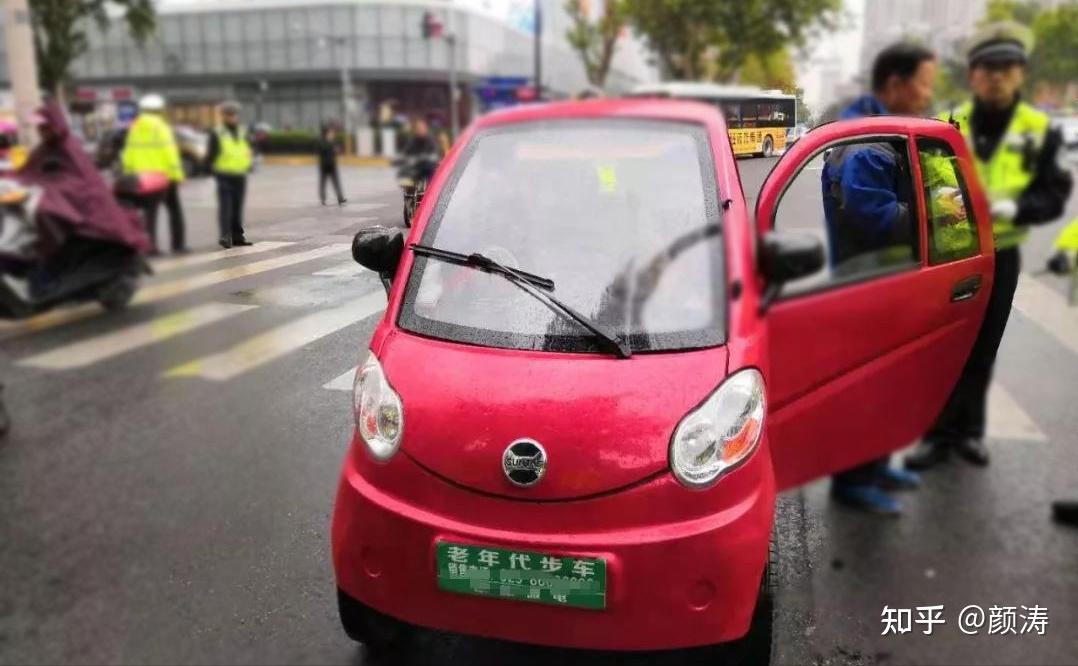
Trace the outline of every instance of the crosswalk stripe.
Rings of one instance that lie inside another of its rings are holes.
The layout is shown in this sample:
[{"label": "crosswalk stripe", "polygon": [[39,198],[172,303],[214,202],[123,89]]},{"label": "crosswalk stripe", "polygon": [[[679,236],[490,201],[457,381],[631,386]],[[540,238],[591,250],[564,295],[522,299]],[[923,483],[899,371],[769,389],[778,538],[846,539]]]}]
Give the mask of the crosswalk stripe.
[{"label": "crosswalk stripe", "polygon": [[179,269],[220,261],[231,258],[263,253],[292,245],[294,243],[282,241],[261,241],[249,246],[236,247],[225,250],[212,251],[180,256],[155,259],[150,262],[155,273],[160,274]]},{"label": "crosswalk stripe", "polygon": [[1047,440],[1046,435],[1038,428],[1030,417],[1004,387],[995,381],[989,391],[987,410],[988,421],[987,426],[987,437],[996,440],[1010,440],[1042,442]]},{"label": "crosswalk stripe", "polygon": [[83,367],[148,345],[155,344],[256,308],[252,305],[221,303],[210,303],[164,316],[154,320],[59,347],[18,361],[17,365],[54,370],[66,370]]},{"label": "crosswalk stripe", "polygon": [[357,276],[364,272],[365,269],[357,264],[353,261],[348,261],[313,273],[314,276],[325,277],[334,277]]},{"label": "crosswalk stripe", "polygon": [[1065,298],[1034,277],[1024,273],[1020,278],[1013,306],[1033,321],[1063,345],[1078,355],[1078,310],[1069,306]]},{"label": "crosswalk stripe", "polygon": [[174,367],[165,373],[165,377],[196,377],[212,381],[225,381],[247,372],[298,349],[323,337],[380,312],[385,306],[387,298],[379,290],[343,306],[323,311],[298,319],[238,344],[223,352],[199,359]]},{"label": "crosswalk stripe", "polygon": [[[350,244],[337,243],[302,252],[277,257],[152,285],[140,289],[133,300],[131,305],[142,305],[157,302],[193,291],[229,281],[341,253],[350,250]],[[87,318],[103,311],[96,303],[69,308],[53,311],[21,321],[0,323],[0,332],[6,337],[44,330]]]},{"label": "crosswalk stripe", "polygon": [[352,391],[354,379],[358,367],[354,367],[343,373],[321,387],[328,390],[341,391]]}]

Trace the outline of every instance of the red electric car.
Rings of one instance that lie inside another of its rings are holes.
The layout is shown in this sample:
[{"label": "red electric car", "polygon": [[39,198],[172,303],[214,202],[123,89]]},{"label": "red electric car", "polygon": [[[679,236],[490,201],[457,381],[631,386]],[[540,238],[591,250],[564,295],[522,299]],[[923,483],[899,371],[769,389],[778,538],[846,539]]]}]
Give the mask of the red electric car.
[{"label": "red electric car", "polygon": [[[667,100],[603,100],[519,108],[486,116],[471,127],[441,165],[409,230],[371,228],[358,233],[352,249],[358,262],[383,274],[390,298],[353,389],[356,430],[344,465],[333,518],[332,549],[343,629],[373,650],[389,648],[417,626],[536,644],[620,650],[651,650],[723,643],[749,662],[765,661],[770,649],[769,549],[776,492],[898,449],[920,436],[941,409],[969,353],[991,291],[993,248],[987,207],[959,132],[945,122],[895,117],[833,123],[808,134],[776,164],[752,207],[744,194],[722,116],[708,105]],[[821,180],[830,151],[860,147],[894,154],[898,169],[878,189],[875,219],[860,219],[851,206],[837,223]],[[898,210],[909,223],[882,236],[848,230],[893,222]]]}]

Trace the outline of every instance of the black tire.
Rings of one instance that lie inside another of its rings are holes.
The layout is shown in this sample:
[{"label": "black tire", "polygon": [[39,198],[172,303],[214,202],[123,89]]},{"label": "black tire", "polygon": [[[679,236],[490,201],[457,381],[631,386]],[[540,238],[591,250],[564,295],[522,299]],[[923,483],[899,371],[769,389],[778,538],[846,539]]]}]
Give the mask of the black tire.
[{"label": "black tire", "polygon": [[5,405],[0,396],[0,438],[3,438],[7,436],[11,427],[11,421]]},{"label": "black tire", "polygon": [[765,136],[762,146],[762,153],[763,157],[772,157],[774,154],[774,145],[771,136]]},{"label": "black tire", "polygon": [[138,288],[138,281],[136,277],[131,275],[121,275],[101,288],[97,294],[97,300],[107,311],[118,311],[128,307]]},{"label": "black tire", "polygon": [[355,600],[338,588],[338,610],[343,630],[350,639],[363,644],[372,656],[387,656],[395,653],[408,639],[411,629],[408,625],[376,611]]}]

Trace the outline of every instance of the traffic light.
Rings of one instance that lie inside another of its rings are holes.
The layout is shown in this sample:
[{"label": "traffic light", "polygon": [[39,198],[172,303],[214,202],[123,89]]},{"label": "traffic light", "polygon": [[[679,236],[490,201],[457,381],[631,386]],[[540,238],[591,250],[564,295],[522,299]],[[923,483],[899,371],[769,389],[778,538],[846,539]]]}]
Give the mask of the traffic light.
[{"label": "traffic light", "polygon": [[426,11],[423,16],[422,25],[422,34],[424,39],[429,39],[441,37],[443,29],[442,23],[438,19],[432,11]]}]

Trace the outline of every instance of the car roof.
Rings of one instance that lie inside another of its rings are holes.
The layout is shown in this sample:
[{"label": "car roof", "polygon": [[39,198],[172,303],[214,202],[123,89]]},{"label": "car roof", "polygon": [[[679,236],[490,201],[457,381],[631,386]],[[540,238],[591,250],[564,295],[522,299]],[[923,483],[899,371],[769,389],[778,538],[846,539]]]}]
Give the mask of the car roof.
[{"label": "car roof", "polygon": [[722,116],[714,106],[702,102],[666,99],[625,99],[617,98],[522,105],[492,112],[480,118],[475,124],[478,129],[507,125],[567,119],[595,119],[606,118],[667,120],[709,125],[718,123],[721,129],[725,129]]}]

